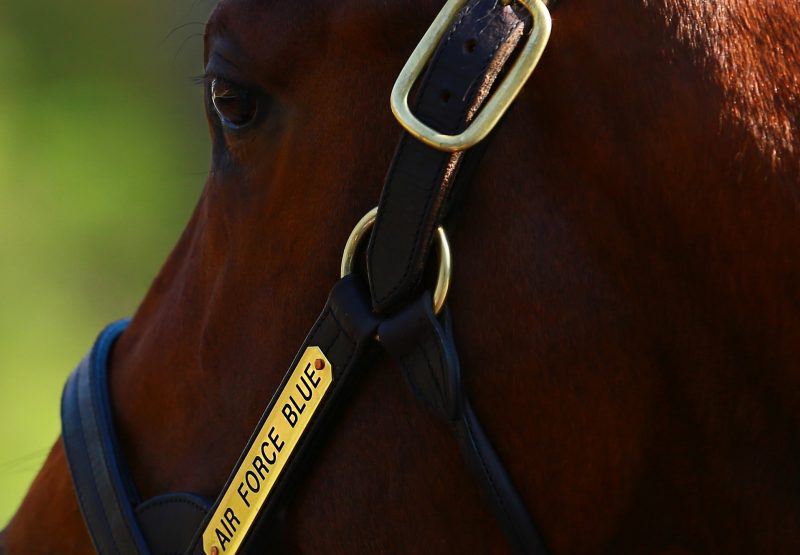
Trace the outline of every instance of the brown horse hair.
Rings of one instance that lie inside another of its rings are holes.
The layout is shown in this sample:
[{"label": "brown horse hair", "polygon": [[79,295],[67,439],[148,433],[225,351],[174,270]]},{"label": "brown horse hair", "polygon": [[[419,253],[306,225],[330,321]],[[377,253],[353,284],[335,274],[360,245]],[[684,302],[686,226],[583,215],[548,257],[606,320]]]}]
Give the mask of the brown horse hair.
[{"label": "brown horse hair", "polygon": [[[643,0],[636,2],[562,0],[554,13],[553,36],[539,66],[490,144],[453,229],[454,277],[450,300],[468,393],[553,553],[789,553],[800,547],[800,373],[800,214],[797,209],[800,157],[800,3],[771,0]],[[115,421],[124,451],[143,497],[182,489],[213,497],[217,494],[337,276],[341,246],[356,220],[375,204],[399,133],[386,100],[397,72],[441,5],[434,0],[267,2],[262,0],[222,0],[208,22],[205,55],[209,68],[260,90],[271,99],[269,114],[249,131],[231,132],[207,109],[214,164],[191,220],[114,350],[110,374]],[[353,399],[315,457],[304,483],[280,517],[275,550],[318,552],[504,552],[505,545],[447,430],[416,403],[395,367],[380,359],[365,375]],[[90,550],[59,439],[0,541],[10,553],[84,553]]]},{"label": "brown horse hair", "polygon": [[771,1],[766,2],[685,0],[645,0],[645,4],[656,4],[680,43],[686,44],[696,53],[697,59],[724,92],[725,104],[720,125],[742,125],[774,169],[789,175],[796,175],[800,161],[798,142],[800,134],[800,117],[797,112],[797,100],[800,96],[800,30],[796,22],[797,6],[790,3]]}]

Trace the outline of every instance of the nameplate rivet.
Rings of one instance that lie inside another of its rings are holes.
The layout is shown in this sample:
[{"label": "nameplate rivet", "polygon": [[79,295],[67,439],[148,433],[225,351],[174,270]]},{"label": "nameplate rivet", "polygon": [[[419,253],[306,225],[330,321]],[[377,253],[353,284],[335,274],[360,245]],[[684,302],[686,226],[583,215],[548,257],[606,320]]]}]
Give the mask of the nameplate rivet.
[{"label": "nameplate rivet", "polygon": [[209,555],[219,555],[219,551],[218,547],[214,546],[210,548]]},{"label": "nameplate rivet", "polygon": [[314,368],[317,370],[322,370],[325,366],[325,362],[322,358],[317,358],[314,362]]}]

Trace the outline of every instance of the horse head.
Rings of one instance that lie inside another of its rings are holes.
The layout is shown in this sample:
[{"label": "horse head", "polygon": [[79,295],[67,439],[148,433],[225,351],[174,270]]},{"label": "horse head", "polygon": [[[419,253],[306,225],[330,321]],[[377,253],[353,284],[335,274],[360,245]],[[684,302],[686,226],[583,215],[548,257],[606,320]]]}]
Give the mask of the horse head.
[{"label": "horse head", "polygon": [[[492,138],[473,182],[463,199],[451,240],[455,261],[450,301],[468,392],[532,515],[554,552],[782,552],[800,543],[796,434],[800,402],[796,361],[800,360],[799,219],[800,8],[790,3],[676,0],[617,3],[563,0],[553,7],[553,35],[535,72]],[[205,112],[213,144],[211,170],[192,219],[113,352],[110,379],[115,424],[141,496],[181,489],[215,498],[337,276],[342,246],[357,219],[375,205],[400,132],[387,101],[393,81],[442,3],[433,1],[358,2],[222,0],[208,21],[205,40]],[[495,551],[503,542],[444,427],[421,409],[392,364],[378,359],[365,376],[285,511],[276,544],[306,551]],[[58,442],[5,535],[11,553],[91,550]]]}]

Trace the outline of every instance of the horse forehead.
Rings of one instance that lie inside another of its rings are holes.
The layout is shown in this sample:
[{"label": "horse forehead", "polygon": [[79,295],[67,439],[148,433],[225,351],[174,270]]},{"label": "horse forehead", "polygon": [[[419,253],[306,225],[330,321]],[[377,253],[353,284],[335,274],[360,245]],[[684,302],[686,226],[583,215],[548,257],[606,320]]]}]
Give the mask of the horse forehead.
[{"label": "horse forehead", "polygon": [[409,31],[415,36],[429,24],[440,5],[434,0],[387,0],[379,2],[360,0],[306,0],[291,2],[280,0],[221,0],[210,17],[207,28],[209,33],[222,32],[233,33],[245,46],[262,50],[287,50],[313,47],[330,40],[332,36],[349,41],[363,48],[365,42],[385,42],[393,36],[403,37]]},{"label": "horse forehead", "polygon": [[306,0],[302,2],[290,2],[267,0],[220,0],[207,23],[207,37],[215,38],[221,36],[233,40],[242,48],[252,55],[256,54],[259,50],[283,50],[313,42],[318,33],[310,32],[313,26],[318,25],[329,8],[325,6],[325,2],[317,0]]}]

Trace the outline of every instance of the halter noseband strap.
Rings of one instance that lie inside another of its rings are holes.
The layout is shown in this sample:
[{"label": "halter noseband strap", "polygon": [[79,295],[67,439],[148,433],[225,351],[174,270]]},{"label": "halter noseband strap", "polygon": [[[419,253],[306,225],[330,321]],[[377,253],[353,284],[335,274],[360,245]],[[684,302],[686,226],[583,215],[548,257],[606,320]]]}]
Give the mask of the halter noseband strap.
[{"label": "halter noseband strap", "polygon": [[63,392],[61,410],[62,436],[69,468],[81,511],[96,550],[102,554],[162,554],[183,552],[201,523],[210,505],[209,501],[196,495],[187,493],[162,494],[141,504],[128,468],[119,450],[113,423],[112,409],[108,389],[107,370],[110,351],[115,341],[127,326],[128,320],[121,320],[107,326],[100,334],[91,350],[70,376]]}]

